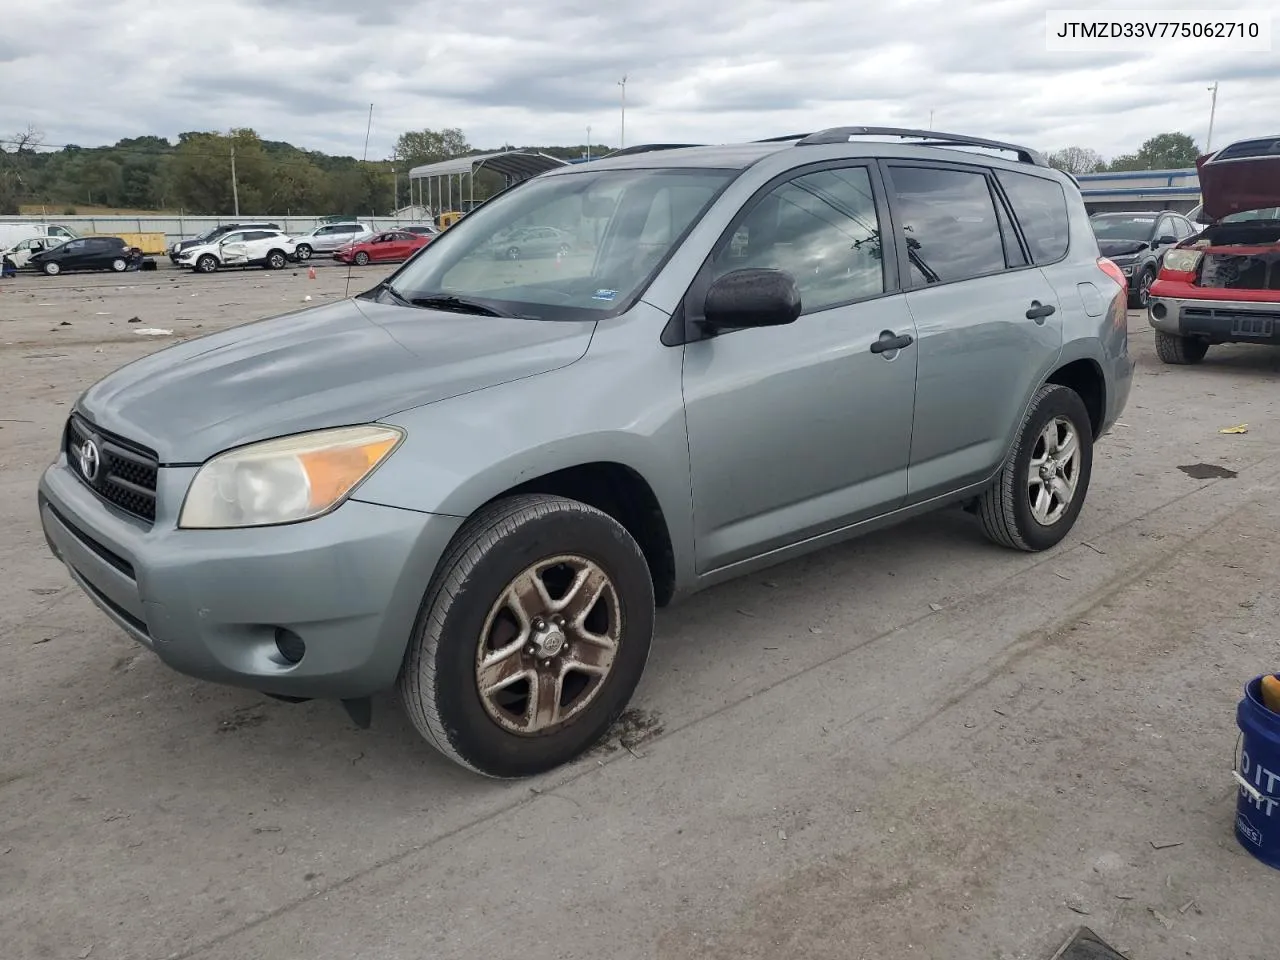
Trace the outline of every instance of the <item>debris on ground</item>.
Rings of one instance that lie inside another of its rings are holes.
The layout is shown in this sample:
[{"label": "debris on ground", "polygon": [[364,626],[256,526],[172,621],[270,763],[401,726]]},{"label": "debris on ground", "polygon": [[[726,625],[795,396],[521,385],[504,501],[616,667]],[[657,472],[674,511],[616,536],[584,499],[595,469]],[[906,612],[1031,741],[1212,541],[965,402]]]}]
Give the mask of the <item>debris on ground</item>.
[{"label": "debris on ground", "polygon": [[1149,842],[1153,849],[1160,850],[1169,849],[1183,845],[1184,841],[1157,841],[1153,840]]},{"label": "debris on ground", "polygon": [[134,331],[135,334],[145,336],[170,336],[173,334],[172,330],[160,328],[141,328]]},{"label": "debris on ground", "polygon": [[1248,423],[1238,424],[1239,425],[1223,428],[1219,430],[1219,434],[1226,434],[1235,435],[1248,433]]},{"label": "debris on ground", "polygon": [[1159,923],[1167,929],[1173,929],[1173,921],[1158,910],[1153,907],[1149,907],[1148,910]]}]

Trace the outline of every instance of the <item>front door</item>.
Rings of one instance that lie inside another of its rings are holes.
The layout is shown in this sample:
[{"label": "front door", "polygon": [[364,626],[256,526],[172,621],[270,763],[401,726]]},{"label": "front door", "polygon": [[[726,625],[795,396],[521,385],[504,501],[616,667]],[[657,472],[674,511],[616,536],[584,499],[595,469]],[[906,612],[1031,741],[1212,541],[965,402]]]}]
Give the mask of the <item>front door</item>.
[{"label": "front door", "polygon": [[880,224],[886,221],[883,190],[874,168],[859,164],[827,165],[790,173],[758,193],[729,228],[691,289],[687,306],[697,310],[696,299],[715,277],[745,266],[783,269],[795,276],[802,296],[802,314],[793,325],[730,331],[685,346],[683,386],[690,449],[697,571],[702,574],[895,509],[906,495],[916,372],[914,344],[886,352],[875,346],[884,336],[915,336],[911,318],[897,286],[897,263],[881,254]]},{"label": "front door", "polygon": [[[886,164],[888,186],[905,243],[900,245],[909,261],[902,268],[910,286],[905,299],[917,327],[917,389],[910,461],[909,502],[920,502],[987,478],[1003,460],[1013,431],[1019,426],[1026,403],[1062,346],[1062,315],[1057,293],[1019,241],[1010,215],[987,170],[970,165],[900,162]],[[1066,224],[1065,199],[1061,216],[1024,217],[1024,239],[1034,252],[1059,241],[1054,233]]]}]

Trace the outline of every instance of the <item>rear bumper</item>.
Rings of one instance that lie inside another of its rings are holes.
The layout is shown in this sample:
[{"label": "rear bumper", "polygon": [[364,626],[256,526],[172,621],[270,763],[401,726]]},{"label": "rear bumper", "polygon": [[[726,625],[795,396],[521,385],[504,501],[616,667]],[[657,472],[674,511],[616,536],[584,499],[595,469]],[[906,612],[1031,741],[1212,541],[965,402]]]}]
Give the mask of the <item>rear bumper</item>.
[{"label": "rear bumper", "polygon": [[[430,576],[461,520],[349,501],[331,514],[305,523],[255,529],[206,531],[176,530],[174,515],[194,471],[162,467],[157,521],[151,528],[103,503],[77,479],[62,456],[42,476],[37,500],[46,542],[84,592],[117,626],[175,670],[201,679],[293,697],[338,698],[366,696],[394,683]],[[277,639],[306,645],[298,663],[286,658]]]},{"label": "rear bumper", "polygon": [[1173,335],[1200,338],[1214,344],[1240,342],[1280,345],[1280,300],[1272,302],[1152,296],[1148,308],[1148,322],[1154,329]]}]

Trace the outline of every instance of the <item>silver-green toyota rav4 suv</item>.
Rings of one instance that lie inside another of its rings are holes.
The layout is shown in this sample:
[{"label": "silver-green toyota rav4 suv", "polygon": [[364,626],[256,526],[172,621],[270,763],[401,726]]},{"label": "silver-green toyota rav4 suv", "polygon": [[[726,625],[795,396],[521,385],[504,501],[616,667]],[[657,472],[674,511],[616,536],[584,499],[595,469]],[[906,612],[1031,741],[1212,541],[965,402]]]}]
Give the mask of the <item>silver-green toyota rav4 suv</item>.
[{"label": "silver-green toyota rav4 suv", "polygon": [[[1121,413],[1131,386],[1123,275],[1100,254],[1076,185],[1025,147],[933,132],[854,127],[748,144],[638,150],[541,174],[483,204],[375,288],[357,297],[180,343],[109,374],[75,402],[58,457],[39,482],[39,510],[49,545],[84,590],[119,627],[178,671],[288,699],[339,698],[365,724],[371,695],[395,685],[414,724],[431,744],[467,768],[499,778],[528,775],[568,761],[600,738],[631,697],[649,654],[655,607],[716,583],[945,505],[966,506],[991,540],[1035,552],[1055,546],[1075,523],[1089,487],[1093,445]],[[494,237],[536,227],[566,238],[541,256],[494,257]]]}]

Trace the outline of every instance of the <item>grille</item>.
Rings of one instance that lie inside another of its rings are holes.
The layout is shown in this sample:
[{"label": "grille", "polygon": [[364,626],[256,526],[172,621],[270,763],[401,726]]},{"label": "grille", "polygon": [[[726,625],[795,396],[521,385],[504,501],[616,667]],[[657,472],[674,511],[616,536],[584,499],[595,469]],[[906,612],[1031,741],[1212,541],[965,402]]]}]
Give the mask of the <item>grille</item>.
[{"label": "grille", "polygon": [[151,523],[155,519],[158,458],[154,453],[136,444],[97,429],[81,416],[73,415],[69,420],[65,434],[64,447],[71,468],[77,477],[105,501],[134,516]]}]

